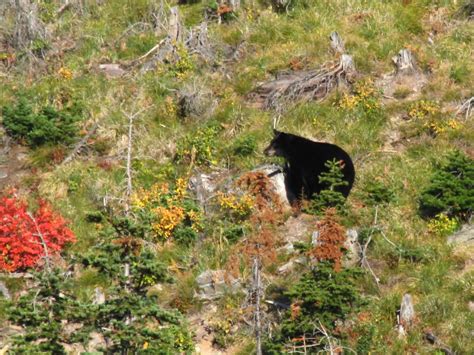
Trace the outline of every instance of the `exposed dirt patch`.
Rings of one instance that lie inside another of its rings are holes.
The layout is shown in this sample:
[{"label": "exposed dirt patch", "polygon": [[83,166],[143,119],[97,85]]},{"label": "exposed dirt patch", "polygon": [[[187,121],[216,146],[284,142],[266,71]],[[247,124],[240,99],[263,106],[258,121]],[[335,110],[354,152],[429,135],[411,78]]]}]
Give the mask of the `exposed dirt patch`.
[{"label": "exposed dirt patch", "polygon": [[0,191],[1,191],[8,186],[15,186],[21,179],[21,178],[27,174],[29,170],[26,163],[28,149],[26,147],[14,144],[8,137],[4,136],[0,139]]},{"label": "exposed dirt patch", "polygon": [[428,79],[426,75],[422,73],[415,73],[412,75],[397,75],[393,73],[383,75],[383,77],[376,82],[376,86],[382,90],[383,94],[383,98],[382,102],[385,104],[390,103],[397,99],[414,100],[420,98],[423,87],[428,83]]}]

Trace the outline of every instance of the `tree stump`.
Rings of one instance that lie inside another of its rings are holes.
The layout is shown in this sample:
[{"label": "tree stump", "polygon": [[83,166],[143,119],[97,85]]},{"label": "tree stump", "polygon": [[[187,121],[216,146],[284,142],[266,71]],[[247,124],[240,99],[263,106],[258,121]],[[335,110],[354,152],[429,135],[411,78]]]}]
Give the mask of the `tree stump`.
[{"label": "tree stump", "polygon": [[341,54],[345,53],[345,49],[343,40],[342,39],[336,31],[332,31],[330,35],[330,45],[332,49],[335,53],[339,53]]},{"label": "tree stump", "polygon": [[411,51],[407,49],[402,49],[397,55],[392,58],[393,63],[396,67],[396,75],[410,75],[417,74],[418,70],[415,59]]}]

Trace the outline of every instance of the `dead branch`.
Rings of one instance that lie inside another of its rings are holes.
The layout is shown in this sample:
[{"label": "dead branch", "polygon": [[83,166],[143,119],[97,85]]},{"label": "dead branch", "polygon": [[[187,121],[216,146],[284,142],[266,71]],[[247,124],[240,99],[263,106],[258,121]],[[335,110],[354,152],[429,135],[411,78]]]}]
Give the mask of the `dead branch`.
[{"label": "dead branch", "polygon": [[264,102],[263,106],[267,109],[275,109],[278,111],[287,104],[298,102],[305,102],[313,100],[322,100],[335,88],[342,83],[349,83],[355,73],[355,66],[352,56],[343,53],[338,63],[330,63],[317,70],[286,74],[281,77],[266,83],[257,88],[256,93],[260,100]]},{"label": "dead branch", "polygon": [[99,122],[96,122],[87,133],[74,147],[69,155],[63,160],[61,164],[66,164],[73,160],[78,154],[80,151],[82,149],[87,145],[88,141],[92,135],[94,135],[97,130],[99,126]]},{"label": "dead branch", "polygon": [[[373,229],[372,228],[368,238],[366,242],[361,250],[361,265],[366,268],[370,272],[374,279],[378,288],[380,289],[380,280],[376,275],[372,268],[371,267],[369,262],[367,258],[367,249],[369,245],[372,240],[373,234]],[[378,213],[378,207],[377,205],[375,212],[374,220],[373,225],[377,225]]]},{"label": "dead branch", "polygon": [[[152,70],[156,67],[158,63],[176,63],[181,59],[177,49],[184,47],[189,54],[197,54],[206,61],[210,61],[214,59],[214,52],[210,43],[208,34],[207,23],[203,22],[198,26],[189,30],[184,27],[181,22],[178,7],[175,6],[170,9],[170,14],[167,23],[167,36],[146,53],[128,64],[128,66],[134,66],[142,64],[145,59],[148,59],[142,66],[142,71]],[[148,58],[153,54],[149,60]]]},{"label": "dead branch", "polygon": [[165,7],[165,2],[166,1],[162,0],[158,2],[157,1],[153,1],[150,3],[149,10],[151,21],[155,30],[155,34],[159,36],[162,32],[166,32],[167,28],[169,28],[169,22],[166,9],[169,5],[167,3]]},{"label": "dead branch", "polygon": [[255,256],[253,263],[253,283],[255,298],[255,310],[254,314],[255,324],[256,349],[256,355],[262,355],[261,342],[261,316],[260,303],[263,292],[263,289],[261,283],[261,272],[260,267],[261,269],[260,261],[258,256]]},{"label": "dead branch", "polygon": [[56,16],[59,17],[67,10],[71,7],[71,3],[70,0],[65,0],[65,2],[56,12]]},{"label": "dead branch", "polygon": [[44,237],[40,230],[36,220],[33,215],[29,212],[27,212],[28,217],[30,218],[34,225],[37,232],[37,234],[36,234],[40,239],[41,244],[43,247],[45,255],[44,257],[45,261],[46,269],[49,273],[51,271],[50,260],[50,258],[47,245],[46,244]]},{"label": "dead branch", "polygon": [[130,200],[132,193],[133,188],[132,179],[132,157],[133,135],[133,124],[136,117],[137,117],[150,107],[146,107],[134,113],[128,113],[122,110],[123,115],[128,118],[128,139],[127,148],[126,167],[126,171],[127,181],[125,199],[125,212],[128,216],[130,209]]},{"label": "dead branch", "polygon": [[470,115],[472,114],[474,106],[474,96],[468,99],[462,104],[460,106],[456,112],[456,115],[464,115],[464,119],[467,120]]}]

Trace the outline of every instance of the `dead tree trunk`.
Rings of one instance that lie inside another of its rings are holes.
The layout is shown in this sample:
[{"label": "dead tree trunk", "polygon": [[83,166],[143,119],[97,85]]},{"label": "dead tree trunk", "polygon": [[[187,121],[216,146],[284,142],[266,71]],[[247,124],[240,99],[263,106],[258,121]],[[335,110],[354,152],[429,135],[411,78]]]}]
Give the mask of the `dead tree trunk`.
[{"label": "dead tree trunk", "polygon": [[405,337],[407,329],[411,326],[415,317],[415,313],[411,295],[409,294],[404,294],[401,304],[397,319],[398,331],[400,337]]},{"label": "dead tree trunk", "polygon": [[179,11],[177,6],[170,8],[169,26],[168,33],[169,38],[173,41],[177,43],[181,42],[182,41],[183,33],[182,26],[180,20]]},{"label": "dead tree trunk", "polygon": [[337,32],[333,31],[330,35],[330,45],[332,49],[335,53],[339,53],[341,54],[345,53],[345,50],[344,43],[342,39]]},{"label": "dead tree trunk", "polygon": [[[10,45],[17,50],[24,50],[32,53],[32,46],[35,41],[42,41],[46,42],[48,36],[45,26],[40,19],[38,11],[38,6],[36,2],[32,2],[28,0],[14,0],[13,9],[16,15],[13,33]],[[44,51],[40,47],[39,51]]]},{"label": "dead tree trunk", "polygon": [[396,67],[396,75],[410,75],[414,74],[418,72],[418,67],[417,69],[416,61],[411,51],[407,49],[402,49],[397,55],[392,58],[393,62]]},{"label": "dead tree trunk", "polygon": [[256,348],[256,355],[262,355],[261,344],[261,314],[260,305],[262,293],[261,277],[260,268],[260,261],[258,256],[255,256],[253,263],[253,283],[254,287],[255,307],[255,326]]}]

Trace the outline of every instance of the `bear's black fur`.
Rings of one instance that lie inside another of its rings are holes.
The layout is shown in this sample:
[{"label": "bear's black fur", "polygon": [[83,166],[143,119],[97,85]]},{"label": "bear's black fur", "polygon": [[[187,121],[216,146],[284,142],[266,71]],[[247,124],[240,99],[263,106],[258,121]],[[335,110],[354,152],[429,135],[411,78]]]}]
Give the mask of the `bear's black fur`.
[{"label": "bear's black fur", "polygon": [[286,173],[287,191],[297,198],[303,198],[310,199],[314,194],[318,194],[324,187],[319,182],[319,174],[329,171],[325,165],[327,161],[335,160],[340,163],[345,181],[349,184],[337,188],[346,198],[349,194],[355,178],[355,171],[353,163],[349,155],[341,148],[333,144],[317,142],[295,135],[274,130],[274,137],[270,144],[264,151],[265,155],[270,156],[279,156],[285,158],[287,162],[286,169]]}]

